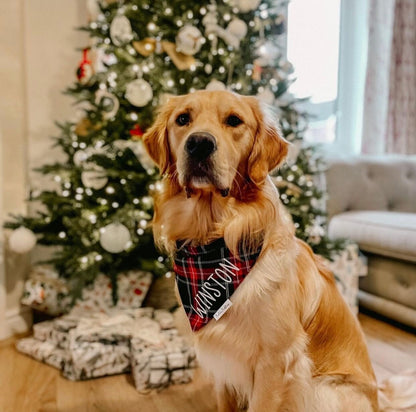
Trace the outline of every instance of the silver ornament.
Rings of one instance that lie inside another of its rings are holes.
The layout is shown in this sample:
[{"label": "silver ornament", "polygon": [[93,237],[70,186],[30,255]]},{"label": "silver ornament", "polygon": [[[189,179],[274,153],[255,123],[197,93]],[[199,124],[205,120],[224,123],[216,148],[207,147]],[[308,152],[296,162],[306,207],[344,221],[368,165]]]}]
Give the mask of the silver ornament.
[{"label": "silver ornament", "polygon": [[242,40],[246,35],[248,30],[247,24],[242,20],[234,17],[228,25],[226,30],[231,34],[237,38],[238,40]]},{"label": "silver ornament", "polygon": [[129,42],[133,39],[133,34],[130,22],[126,16],[122,15],[118,15],[114,17],[111,23],[110,30],[110,36],[113,43],[117,46],[121,46]]},{"label": "silver ornament", "polygon": [[102,112],[102,117],[105,119],[110,119],[114,117],[117,113],[120,105],[118,98],[113,94],[105,90],[98,89],[96,93],[95,98],[95,104],[101,108]]},{"label": "silver ornament", "polygon": [[211,91],[217,91],[226,90],[226,85],[222,82],[215,79],[212,79],[205,88],[206,90]]},{"label": "silver ornament", "polygon": [[22,226],[14,230],[11,234],[9,238],[9,247],[13,252],[21,254],[26,253],[33,249],[36,244],[37,240],[35,234],[29,229]]},{"label": "silver ornament", "polygon": [[122,224],[118,223],[112,223],[100,229],[100,245],[107,251],[111,253],[119,253],[123,251],[128,248],[131,244],[131,236],[129,231],[127,227]]},{"label": "silver ornament", "polygon": [[128,101],[133,105],[137,107],[143,107],[147,105],[151,101],[153,97],[153,91],[150,84],[145,80],[140,78],[133,81],[128,84],[126,88],[125,96]]},{"label": "silver ornament", "polygon": [[73,161],[75,165],[79,166],[83,163],[88,159],[89,155],[86,151],[82,150],[79,150],[75,152],[73,156]]},{"label": "silver ornament", "polygon": [[108,183],[108,178],[105,174],[105,172],[103,168],[95,164],[91,163],[89,167],[93,170],[86,170],[81,173],[81,181],[85,187],[95,189],[93,190],[98,190],[104,187]]},{"label": "silver ornament", "polygon": [[257,9],[261,2],[261,0],[234,0],[233,2],[240,12],[245,13]]},{"label": "silver ornament", "polygon": [[188,25],[180,29],[176,37],[176,47],[177,51],[183,53],[187,55],[195,55],[200,49],[203,43],[203,38],[202,34],[199,29],[193,26]]}]

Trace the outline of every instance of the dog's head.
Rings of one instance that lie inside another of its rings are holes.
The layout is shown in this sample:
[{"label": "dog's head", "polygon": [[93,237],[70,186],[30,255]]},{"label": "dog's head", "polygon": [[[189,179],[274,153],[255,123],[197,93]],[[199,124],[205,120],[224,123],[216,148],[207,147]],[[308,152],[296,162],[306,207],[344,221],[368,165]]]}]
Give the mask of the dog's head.
[{"label": "dog's head", "polygon": [[287,142],[280,137],[276,126],[265,113],[257,99],[253,97],[245,97],[224,91],[200,91],[192,94],[171,98],[161,110],[154,124],[142,138],[151,158],[156,162],[162,174],[175,175],[180,186],[190,193],[195,190],[219,192],[225,197],[233,187],[233,183],[241,179],[257,187],[261,186],[270,170],[278,166],[287,154]]}]

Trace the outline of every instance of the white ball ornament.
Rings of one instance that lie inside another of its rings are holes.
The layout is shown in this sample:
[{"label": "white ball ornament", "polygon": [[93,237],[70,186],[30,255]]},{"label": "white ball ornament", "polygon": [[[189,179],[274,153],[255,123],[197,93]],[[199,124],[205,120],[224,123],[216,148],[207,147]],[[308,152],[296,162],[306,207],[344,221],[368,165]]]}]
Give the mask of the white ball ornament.
[{"label": "white ball ornament", "polygon": [[261,0],[234,0],[234,3],[240,12],[245,13],[257,9],[261,2]]},{"label": "white ball ornament", "polygon": [[37,240],[35,234],[31,230],[24,227],[19,227],[12,232],[9,238],[9,247],[13,252],[23,254],[28,252],[33,249],[36,244]]},{"label": "white ball ornament", "polygon": [[97,165],[93,164],[94,165],[90,167],[94,170],[86,170],[81,173],[81,181],[85,187],[95,189],[93,190],[98,190],[104,187],[108,183],[108,178],[105,174],[105,172],[103,168]]},{"label": "white ball ornament", "polygon": [[150,84],[145,80],[140,78],[132,81],[127,85],[125,95],[126,99],[133,105],[137,107],[143,107],[147,105],[151,101],[153,97],[153,91]]},{"label": "white ball ornament", "polygon": [[131,25],[129,20],[126,16],[122,15],[118,15],[114,17],[111,23],[110,30],[110,36],[113,43],[117,46],[121,46],[129,42],[133,39],[133,34]]},{"label": "white ball ornament", "polygon": [[207,85],[205,89],[209,91],[218,91],[225,90],[227,89],[225,84],[223,82],[213,79]]},{"label": "white ball ornament", "polygon": [[86,151],[82,150],[79,150],[75,152],[73,156],[73,161],[75,165],[79,166],[85,162],[88,159],[89,155]]},{"label": "white ball ornament", "polygon": [[111,253],[119,253],[123,251],[131,245],[131,236],[129,231],[127,227],[122,224],[118,223],[112,223],[100,229],[100,245],[107,251]]},{"label": "white ball ornament", "polygon": [[191,56],[196,54],[200,50],[203,43],[203,36],[199,29],[193,26],[188,25],[180,29],[176,37],[176,49],[177,51]]},{"label": "white ball ornament", "polygon": [[241,40],[246,36],[248,29],[247,24],[242,20],[237,18],[233,18],[231,22],[228,25],[226,30],[234,36],[239,40]]}]

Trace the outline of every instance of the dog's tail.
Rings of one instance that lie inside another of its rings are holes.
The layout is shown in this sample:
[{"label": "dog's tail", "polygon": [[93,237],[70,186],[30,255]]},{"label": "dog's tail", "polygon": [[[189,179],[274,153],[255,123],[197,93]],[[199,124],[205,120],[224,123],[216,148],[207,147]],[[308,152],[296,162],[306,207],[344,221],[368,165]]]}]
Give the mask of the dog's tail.
[{"label": "dog's tail", "polygon": [[385,412],[416,412],[416,370],[408,370],[399,375],[395,375],[387,379],[381,384],[379,386],[379,399],[380,411]]}]

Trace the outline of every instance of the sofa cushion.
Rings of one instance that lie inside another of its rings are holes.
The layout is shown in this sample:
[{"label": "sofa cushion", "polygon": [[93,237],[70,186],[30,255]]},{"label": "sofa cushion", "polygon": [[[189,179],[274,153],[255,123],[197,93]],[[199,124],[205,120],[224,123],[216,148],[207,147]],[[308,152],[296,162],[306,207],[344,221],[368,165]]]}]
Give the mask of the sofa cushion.
[{"label": "sofa cushion", "polygon": [[329,236],[333,238],[347,238],[353,240],[359,244],[360,249],[385,256],[416,262],[416,213],[409,213],[385,211],[353,211],[339,214],[335,216],[330,220],[329,227]]},{"label": "sofa cushion", "polygon": [[416,213],[416,156],[400,155],[361,156],[342,159],[329,159],[328,169],[325,175],[328,194],[327,209],[329,217],[349,211],[379,210],[412,213]]},{"label": "sofa cushion", "polygon": [[360,289],[372,294],[401,304],[416,310],[416,267],[414,263],[382,256],[366,252],[368,260],[368,275],[360,278],[359,283]]}]

